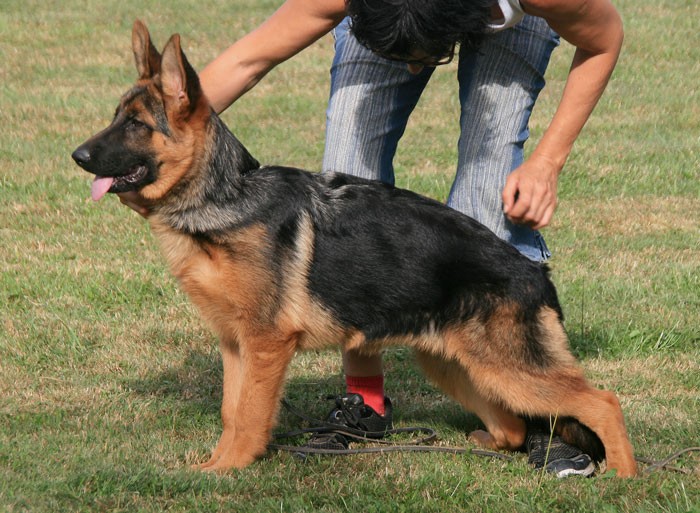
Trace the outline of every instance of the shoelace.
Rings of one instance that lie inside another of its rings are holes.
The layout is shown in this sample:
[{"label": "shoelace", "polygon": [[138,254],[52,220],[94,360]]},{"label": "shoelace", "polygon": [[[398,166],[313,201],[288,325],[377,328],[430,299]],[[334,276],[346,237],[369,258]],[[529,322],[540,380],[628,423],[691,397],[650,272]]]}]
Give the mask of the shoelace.
[{"label": "shoelace", "polygon": [[[328,396],[327,399],[331,400],[335,400],[336,407],[335,412],[336,416],[339,414],[344,421],[345,425],[350,427],[359,425],[362,418],[361,413],[361,405],[350,404],[349,401],[345,400],[340,396]],[[330,422],[328,423],[332,424],[334,423]]]}]

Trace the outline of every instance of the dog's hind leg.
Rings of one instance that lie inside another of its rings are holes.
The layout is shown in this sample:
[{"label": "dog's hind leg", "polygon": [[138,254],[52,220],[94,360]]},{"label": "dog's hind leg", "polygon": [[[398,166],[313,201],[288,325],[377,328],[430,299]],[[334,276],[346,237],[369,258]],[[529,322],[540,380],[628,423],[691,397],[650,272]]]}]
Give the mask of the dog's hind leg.
[{"label": "dog's hind leg", "polygon": [[479,446],[496,450],[516,450],[523,445],[526,434],[526,426],[524,420],[494,403],[490,402],[477,392],[466,369],[458,362],[454,360],[447,360],[443,357],[428,352],[417,350],[416,355],[417,360],[428,377],[448,395],[454,399],[466,410],[475,413],[485,425],[487,431],[479,430],[470,433],[469,438]]},{"label": "dog's hind leg", "polygon": [[[551,352],[546,340],[542,348],[552,360],[541,365],[524,364],[523,359],[513,358],[513,352],[508,356],[508,349],[501,345],[501,357],[488,357],[485,352],[479,354],[461,353],[460,362],[468,369],[475,388],[489,403],[501,405],[516,415],[531,418],[572,417],[595,433],[604,446],[608,469],[617,469],[617,476],[626,477],[635,475],[637,466],[627,432],[620,404],[615,394],[594,388],[587,382],[581,369],[570,355],[564,356],[560,348]],[[516,347],[516,341],[508,347]]]},{"label": "dog's hind leg", "polygon": [[[490,383],[486,384],[492,394],[513,411],[528,417],[572,417],[595,433],[604,447],[608,469],[615,469],[619,477],[629,477],[636,474],[636,465],[631,444],[628,437],[620,404],[615,394],[591,387],[581,374],[577,377],[566,369],[556,369],[549,373],[537,373],[517,372],[507,369],[489,368]],[[581,447],[586,452],[591,451],[586,447]]]},{"label": "dog's hind leg", "polygon": [[[572,417],[595,433],[604,446],[608,469],[616,469],[618,476],[633,476],[636,472],[636,464],[619,403],[615,394],[593,388],[586,380],[581,369],[569,351],[566,336],[559,320],[550,310],[543,309],[537,319],[524,321],[538,324],[521,325],[515,316],[506,314],[489,320],[479,334],[481,340],[469,339],[469,331],[451,334],[446,347],[454,348],[454,357],[468,370],[475,389],[490,403],[499,405],[516,415],[531,418]],[[537,333],[537,340],[527,339],[527,333]]]},{"label": "dog's hind leg", "polygon": [[604,447],[607,466],[608,470],[615,469],[619,477],[630,477],[636,475],[637,469],[632,446],[628,437],[622,410],[618,399],[614,393],[593,388],[587,385],[576,393],[566,395],[560,404],[559,408],[562,414],[573,417],[596,434]]},{"label": "dog's hind leg", "polygon": [[[244,338],[240,343],[238,351],[232,351],[224,357],[224,385],[230,387],[224,394],[222,406],[223,434],[209,461],[202,466],[203,470],[218,471],[225,471],[231,468],[243,468],[265,453],[279,406],[286,370],[294,354],[296,347],[296,337],[287,338],[275,335]],[[227,360],[232,364],[232,371],[237,374],[231,377],[226,369]]]}]

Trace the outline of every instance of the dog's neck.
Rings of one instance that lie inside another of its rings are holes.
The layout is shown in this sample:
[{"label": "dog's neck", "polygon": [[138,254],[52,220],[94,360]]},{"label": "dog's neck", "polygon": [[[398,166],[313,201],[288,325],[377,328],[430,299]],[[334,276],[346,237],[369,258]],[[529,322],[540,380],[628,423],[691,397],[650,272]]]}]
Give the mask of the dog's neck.
[{"label": "dog's neck", "polygon": [[246,173],[260,167],[258,162],[228,129],[219,116],[212,112],[207,129],[207,137],[210,141],[201,164],[204,168],[194,173],[192,178],[181,180],[154,209],[154,214],[174,229],[191,234],[224,230],[241,223],[242,219],[241,210],[235,207],[240,198],[243,178]]}]

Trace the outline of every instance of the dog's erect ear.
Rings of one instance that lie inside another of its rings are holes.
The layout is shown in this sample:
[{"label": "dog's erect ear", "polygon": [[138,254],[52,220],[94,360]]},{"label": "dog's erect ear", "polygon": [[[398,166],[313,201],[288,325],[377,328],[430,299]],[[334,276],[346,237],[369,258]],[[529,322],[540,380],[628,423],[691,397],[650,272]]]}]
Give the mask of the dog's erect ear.
[{"label": "dog's erect ear", "polygon": [[161,63],[161,86],[167,102],[175,109],[184,112],[195,107],[201,95],[201,89],[197,74],[190,64],[181,48],[179,34],[172,35],[163,52]]},{"label": "dog's erect ear", "polygon": [[160,71],[161,56],[152,43],[148,29],[142,21],[136,20],[134,23],[132,33],[132,46],[138,73],[140,79],[147,79],[151,78]]}]

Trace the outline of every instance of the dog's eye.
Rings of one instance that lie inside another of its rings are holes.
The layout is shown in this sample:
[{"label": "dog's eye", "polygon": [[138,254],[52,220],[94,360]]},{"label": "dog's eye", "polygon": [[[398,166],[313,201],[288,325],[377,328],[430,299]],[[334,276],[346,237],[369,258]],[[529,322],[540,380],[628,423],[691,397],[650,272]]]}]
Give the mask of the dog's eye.
[{"label": "dog's eye", "polygon": [[130,130],[136,130],[144,128],[148,128],[146,124],[136,118],[131,118],[127,121],[126,126],[126,128]]}]

